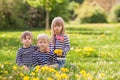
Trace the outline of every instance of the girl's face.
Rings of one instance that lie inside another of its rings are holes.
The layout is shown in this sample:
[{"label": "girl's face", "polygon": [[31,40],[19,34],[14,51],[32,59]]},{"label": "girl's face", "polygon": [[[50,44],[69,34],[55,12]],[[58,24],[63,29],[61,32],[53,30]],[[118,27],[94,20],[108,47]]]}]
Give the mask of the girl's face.
[{"label": "girl's face", "polygon": [[30,36],[28,35],[26,35],[22,40],[21,42],[23,43],[23,46],[27,48],[28,47],[32,44],[32,40]]},{"label": "girl's face", "polygon": [[60,34],[62,31],[62,26],[60,25],[61,26],[56,25],[58,26],[54,26],[53,29],[55,33],[56,34]]},{"label": "girl's face", "polygon": [[41,51],[46,51],[47,47],[48,49],[49,44],[48,40],[44,39],[40,39],[37,41],[37,45]]}]

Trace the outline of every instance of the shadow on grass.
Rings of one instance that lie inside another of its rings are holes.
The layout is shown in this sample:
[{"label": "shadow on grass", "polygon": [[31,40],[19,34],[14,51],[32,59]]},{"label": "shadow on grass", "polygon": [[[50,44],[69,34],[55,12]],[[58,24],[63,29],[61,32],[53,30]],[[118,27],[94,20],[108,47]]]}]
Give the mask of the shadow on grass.
[{"label": "shadow on grass", "polygon": [[66,28],[68,34],[78,34],[91,35],[99,35],[103,34],[110,35],[111,33],[104,30],[95,29],[89,28],[78,27],[76,28],[72,27],[74,28],[71,27],[70,28]]},{"label": "shadow on grass", "polygon": [[110,33],[100,31],[67,31],[68,34],[77,34],[90,35],[103,35],[101,34],[110,35],[112,34]]},{"label": "shadow on grass", "polygon": [[66,30],[79,31],[95,31],[93,29],[80,27],[74,27],[76,28],[72,27],[68,27],[67,29],[66,27]]},{"label": "shadow on grass", "polygon": [[14,29],[10,28],[6,28],[4,29],[0,29],[0,31],[9,32],[7,31],[12,32],[26,31],[45,31],[45,28],[18,28]]}]

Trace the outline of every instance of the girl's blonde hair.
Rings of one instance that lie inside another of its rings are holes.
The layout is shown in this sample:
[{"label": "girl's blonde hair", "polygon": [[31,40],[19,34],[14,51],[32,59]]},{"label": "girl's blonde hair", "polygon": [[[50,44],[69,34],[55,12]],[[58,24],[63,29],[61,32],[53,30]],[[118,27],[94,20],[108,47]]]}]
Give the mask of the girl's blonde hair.
[{"label": "girl's blonde hair", "polygon": [[52,39],[52,43],[56,42],[54,41],[54,37],[56,33],[55,34],[54,27],[57,26],[62,26],[61,34],[64,35],[65,34],[64,21],[62,17],[56,17],[52,20],[51,27]]},{"label": "girl's blonde hair", "polygon": [[49,43],[49,38],[47,34],[39,34],[37,37],[37,42],[41,39],[47,40]]}]

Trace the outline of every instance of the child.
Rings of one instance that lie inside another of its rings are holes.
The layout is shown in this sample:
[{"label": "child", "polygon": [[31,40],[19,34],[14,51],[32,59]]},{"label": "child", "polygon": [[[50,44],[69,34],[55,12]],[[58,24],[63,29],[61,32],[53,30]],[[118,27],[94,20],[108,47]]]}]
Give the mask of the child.
[{"label": "child", "polygon": [[51,38],[52,41],[50,46],[52,51],[54,51],[54,52],[57,56],[58,65],[58,69],[59,69],[64,66],[66,58],[66,55],[67,53],[70,49],[69,39],[68,38],[66,34],[65,35],[64,21],[61,17],[55,17],[52,21],[51,27],[52,31],[52,40]]},{"label": "child", "polygon": [[41,66],[46,65],[52,65],[56,63],[57,62],[56,55],[52,52],[48,52],[49,46],[49,39],[47,35],[45,34],[41,34],[39,35],[38,35],[37,39],[37,43],[38,49],[35,53],[34,51],[33,58],[33,66],[39,65],[43,65]]},{"label": "child", "polygon": [[35,46],[31,45],[33,40],[33,37],[31,32],[27,31],[26,31],[22,33],[21,37],[21,41],[23,45],[21,48],[20,47],[17,53],[16,59],[16,63],[20,66],[24,66],[25,68],[26,69],[27,69],[32,66],[32,57],[33,51],[34,53],[37,49],[37,46]]}]

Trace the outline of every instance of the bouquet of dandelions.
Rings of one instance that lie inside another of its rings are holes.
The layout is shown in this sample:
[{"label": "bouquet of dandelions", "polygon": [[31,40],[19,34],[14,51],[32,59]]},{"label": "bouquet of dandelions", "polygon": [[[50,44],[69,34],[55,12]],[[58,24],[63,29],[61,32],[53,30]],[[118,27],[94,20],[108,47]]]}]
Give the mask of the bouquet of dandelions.
[{"label": "bouquet of dandelions", "polygon": [[63,50],[61,49],[55,49],[54,52],[56,55],[61,56],[62,56]]}]

